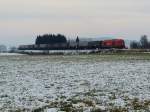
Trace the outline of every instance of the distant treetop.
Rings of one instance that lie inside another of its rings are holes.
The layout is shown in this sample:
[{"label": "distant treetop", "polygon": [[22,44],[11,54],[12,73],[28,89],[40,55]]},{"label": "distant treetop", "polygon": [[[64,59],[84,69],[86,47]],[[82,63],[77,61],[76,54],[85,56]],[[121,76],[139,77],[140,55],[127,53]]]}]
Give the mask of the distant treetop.
[{"label": "distant treetop", "polygon": [[42,44],[54,44],[67,43],[67,40],[65,36],[61,34],[56,34],[58,35],[52,34],[43,34],[45,35],[40,36],[42,35],[37,36],[35,44],[37,45]]}]

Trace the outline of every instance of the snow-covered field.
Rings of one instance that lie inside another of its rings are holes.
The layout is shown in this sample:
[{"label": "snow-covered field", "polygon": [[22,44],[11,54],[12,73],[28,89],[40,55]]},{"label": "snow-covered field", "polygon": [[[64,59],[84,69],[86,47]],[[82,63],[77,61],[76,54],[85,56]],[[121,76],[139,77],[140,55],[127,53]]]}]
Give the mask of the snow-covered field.
[{"label": "snow-covered field", "polygon": [[[116,56],[114,59],[110,56],[83,55],[69,56],[35,56],[19,55],[5,56],[1,55],[0,58],[0,111],[6,112],[11,110],[14,111],[31,111],[36,110],[43,111],[42,108],[49,110],[54,107],[60,108],[60,102],[71,102],[73,107],[79,108],[83,107],[88,110],[87,112],[90,112],[89,107],[99,108],[103,110],[108,110],[113,108],[131,110],[142,109],[149,110],[150,108],[150,60],[142,59],[140,57],[132,56],[134,57],[122,58],[118,57],[119,59],[118,61]],[[138,104],[134,106],[134,102]],[[146,101],[146,106],[141,104],[145,104]],[[58,105],[54,105],[55,102]]]},{"label": "snow-covered field", "polygon": [[14,53],[0,53],[0,56],[14,56],[18,55],[22,55],[24,54]]}]

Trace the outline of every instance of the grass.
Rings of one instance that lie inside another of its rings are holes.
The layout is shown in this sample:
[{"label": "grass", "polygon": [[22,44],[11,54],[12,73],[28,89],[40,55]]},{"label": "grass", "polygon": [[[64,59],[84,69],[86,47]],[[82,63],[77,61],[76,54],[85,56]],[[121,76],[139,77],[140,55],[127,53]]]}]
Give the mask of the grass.
[{"label": "grass", "polygon": [[101,58],[105,60],[150,60],[150,54],[143,54],[139,53],[131,54],[117,53],[118,54],[105,54],[97,55],[97,58]]},{"label": "grass", "polygon": [[68,112],[72,112],[73,111],[73,107],[72,103],[68,102],[61,102],[60,105],[60,110],[63,111]]},{"label": "grass", "polygon": [[145,101],[141,101],[137,98],[133,98],[135,99],[131,100],[130,104],[133,109],[136,110],[149,110],[150,106],[150,101],[146,100]]},{"label": "grass", "polygon": [[[150,101],[148,100],[141,101],[137,98],[131,99],[128,100],[128,105],[121,107],[122,106],[117,106],[113,104],[106,104],[108,105],[103,107],[105,107],[105,110],[101,109],[102,108],[97,108],[97,107],[93,100],[89,99],[77,99],[73,98],[66,101],[61,101],[51,102],[49,105],[41,107],[38,108],[33,110],[32,112],[44,112],[45,109],[50,108],[57,108],[61,111],[68,112],[83,112],[84,108],[85,107],[80,106],[79,107],[75,107],[74,104],[78,104],[82,103],[86,105],[84,106],[87,107],[92,107],[90,112],[127,112],[131,111],[135,112],[133,111],[146,112],[144,111],[148,112],[150,109]],[[14,112],[27,112],[20,109],[19,109],[15,111],[11,111]]]},{"label": "grass", "polygon": [[121,107],[113,107],[113,108],[108,111],[110,112],[128,112],[128,109]]},{"label": "grass", "polygon": [[[63,59],[66,60],[70,61],[70,60],[75,62],[79,62],[86,61],[86,62],[91,61],[98,61],[96,62],[103,61],[117,61],[122,60],[120,61],[129,60],[150,60],[150,53],[128,53],[130,54],[122,53],[116,53],[110,54],[112,53],[105,54],[101,54],[97,53],[99,54],[95,54],[81,55],[70,55],[72,56],[68,55],[64,56]],[[61,55],[60,58],[62,59]]]}]

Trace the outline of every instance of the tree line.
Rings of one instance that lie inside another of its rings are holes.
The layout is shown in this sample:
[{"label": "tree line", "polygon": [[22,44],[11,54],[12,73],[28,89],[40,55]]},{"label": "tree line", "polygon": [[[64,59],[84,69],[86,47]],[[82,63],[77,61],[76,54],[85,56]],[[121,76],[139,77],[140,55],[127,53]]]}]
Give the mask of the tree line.
[{"label": "tree line", "polygon": [[54,44],[67,43],[67,40],[65,36],[61,34],[56,34],[58,35],[52,34],[43,34],[45,35],[40,36],[42,35],[37,36],[35,43],[36,45],[43,44]]},{"label": "tree line", "polygon": [[132,41],[130,44],[130,48],[133,49],[150,49],[150,41],[148,39],[147,35],[143,35],[143,37],[142,35],[139,41]]}]

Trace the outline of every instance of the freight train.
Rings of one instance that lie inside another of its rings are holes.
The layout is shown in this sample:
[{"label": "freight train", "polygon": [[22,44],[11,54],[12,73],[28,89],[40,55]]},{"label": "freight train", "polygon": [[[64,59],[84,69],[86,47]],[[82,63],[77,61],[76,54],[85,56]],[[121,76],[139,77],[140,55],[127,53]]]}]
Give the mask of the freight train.
[{"label": "freight train", "polygon": [[108,40],[94,41],[87,41],[89,42],[85,41],[79,42],[78,43],[74,41],[70,41],[65,43],[51,44],[43,44],[27,45],[23,45],[19,46],[19,48],[17,49],[22,50],[72,50],[77,49],[81,50],[92,49],[109,49],[114,48],[121,49],[125,48],[125,41],[122,39],[112,39]]}]

